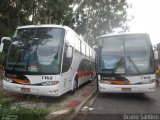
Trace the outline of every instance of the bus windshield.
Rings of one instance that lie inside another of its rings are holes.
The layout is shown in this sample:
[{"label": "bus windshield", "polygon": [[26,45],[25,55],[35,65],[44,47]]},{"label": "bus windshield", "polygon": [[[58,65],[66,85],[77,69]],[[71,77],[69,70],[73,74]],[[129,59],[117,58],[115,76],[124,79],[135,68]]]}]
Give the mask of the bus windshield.
[{"label": "bus windshield", "polygon": [[47,27],[39,27],[35,28],[25,28],[17,29],[13,37],[12,43],[9,48],[9,51],[6,64],[6,70],[18,71],[19,72],[38,73],[43,74],[41,73],[48,74],[56,74],[60,72],[60,62],[61,58],[62,44],[64,36],[64,29],[59,28]]},{"label": "bus windshield", "polygon": [[100,70],[104,72],[104,71],[112,73],[123,74],[146,74],[153,73],[154,71],[153,53],[151,52],[151,48],[152,49],[147,37],[143,35],[123,35],[118,36],[111,36],[100,38],[101,43],[102,43],[99,56],[100,61],[99,66]]}]

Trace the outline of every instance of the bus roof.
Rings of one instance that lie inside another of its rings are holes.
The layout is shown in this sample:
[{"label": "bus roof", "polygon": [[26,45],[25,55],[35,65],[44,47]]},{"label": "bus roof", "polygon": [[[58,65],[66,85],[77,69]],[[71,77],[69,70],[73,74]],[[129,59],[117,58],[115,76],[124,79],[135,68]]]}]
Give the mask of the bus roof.
[{"label": "bus roof", "polygon": [[71,28],[67,26],[63,25],[59,25],[51,24],[42,24],[38,25],[29,25],[21,26],[17,27],[17,29],[30,28],[44,27],[50,27],[63,28],[67,30],[71,30]]},{"label": "bus roof", "polygon": [[99,38],[104,37],[116,36],[127,35],[145,35],[149,36],[148,33],[134,33],[129,32],[125,33],[119,33],[107,34],[99,36]]}]

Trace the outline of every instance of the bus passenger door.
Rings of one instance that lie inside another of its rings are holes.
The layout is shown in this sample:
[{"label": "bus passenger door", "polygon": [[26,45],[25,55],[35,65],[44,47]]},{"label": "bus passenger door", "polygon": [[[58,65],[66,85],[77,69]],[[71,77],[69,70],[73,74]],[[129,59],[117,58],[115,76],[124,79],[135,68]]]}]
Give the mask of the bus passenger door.
[{"label": "bus passenger door", "polygon": [[64,50],[63,60],[62,71],[62,82],[63,80],[62,85],[64,92],[69,91],[71,87],[72,83],[73,74],[73,70],[71,66],[73,57],[73,48],[70,46],[66,44]]}]

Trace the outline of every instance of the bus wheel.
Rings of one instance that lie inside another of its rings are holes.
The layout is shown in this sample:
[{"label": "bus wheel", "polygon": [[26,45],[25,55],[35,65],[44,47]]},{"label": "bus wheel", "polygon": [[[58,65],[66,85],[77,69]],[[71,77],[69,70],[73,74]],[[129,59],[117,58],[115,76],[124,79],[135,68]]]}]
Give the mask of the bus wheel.
[{"label": "bus wheel", "polygon": [[76,76],[74,80],[73,87],[73,91],[75,91],[78,87],[78,76]]}]

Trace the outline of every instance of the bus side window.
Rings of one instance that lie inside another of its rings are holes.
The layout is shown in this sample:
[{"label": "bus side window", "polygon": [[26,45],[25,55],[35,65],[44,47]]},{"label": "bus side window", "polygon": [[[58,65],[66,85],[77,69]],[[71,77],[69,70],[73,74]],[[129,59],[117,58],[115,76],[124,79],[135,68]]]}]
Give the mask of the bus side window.
[{"label": "bus side window", "polygon": [[64,52],[63,60],[63,64],[62,71],[63,73],[68,71],[71,65],[73,56],[73,48],[71,46],[65,45]]}]

